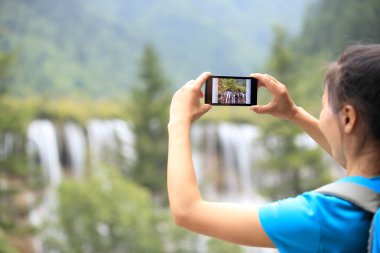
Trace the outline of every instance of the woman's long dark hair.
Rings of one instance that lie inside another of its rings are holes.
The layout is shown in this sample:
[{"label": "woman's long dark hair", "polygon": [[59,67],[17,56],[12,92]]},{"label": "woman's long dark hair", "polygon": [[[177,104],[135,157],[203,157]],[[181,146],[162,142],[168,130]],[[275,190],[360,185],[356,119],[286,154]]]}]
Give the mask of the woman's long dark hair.
[{"label": "woman's long dark hair", "polygon": [[338,60],[330,65],[327,71],[325,79],[325,86],[329,95],[328,100],[334,112],[338,113],[345,104],[351,104],[357,110],[358,116],[361,119],[359,123],[361,128],[365,134],[364,139],[370,138],[380,145],[380,45],[376,44],[371,45],[356,45],[350,46],[344,50]]}]

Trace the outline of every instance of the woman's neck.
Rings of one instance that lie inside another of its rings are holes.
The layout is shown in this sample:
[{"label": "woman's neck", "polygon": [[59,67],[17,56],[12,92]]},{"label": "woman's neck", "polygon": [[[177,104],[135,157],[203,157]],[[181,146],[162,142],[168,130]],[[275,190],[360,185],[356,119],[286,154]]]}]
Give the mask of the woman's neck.
[{"label": "woman's neck", "polygon": [[351,159],[348,159],[346,164],[347,174],[349,176],[361,176],[369,178],[371,177],[378,176],[380,175],[380,158],[378,154],[378,150],[376,149],[370,148],[372,149],[365,149],[361,151],[359,155],[355,156],[351,156]]}]

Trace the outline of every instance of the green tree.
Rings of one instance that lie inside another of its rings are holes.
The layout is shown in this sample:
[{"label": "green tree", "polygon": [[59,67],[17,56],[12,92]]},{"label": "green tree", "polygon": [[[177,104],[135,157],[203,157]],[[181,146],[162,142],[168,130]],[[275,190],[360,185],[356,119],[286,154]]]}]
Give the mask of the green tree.
[{"label": "green tree", "polygon": [[7,91],[9,87],[10,83],[10,80],[12,76],[12,67],[15,61],[15,57],[14,53],[8,52],[0,52],[0,67],[1,65],[0,72],[0,96],[4,95]]},{"label": "green tree", "polygon": [[[295,126],[284,120],[273,119],[268,121],[262,129],[263,133],[262,139],[265,147],[270,155],[263,163],[264,171],[268,176],[276,178],[276,185],[262,185],[263,193],[275,199],[291,195],[295,195],[311,189],[323,184],[329,180],[329,175],[323,162],[320,148],[310,148],[297,144],[297,139],[300,138],[301,131]],[[275,41],[273,45],[271,58],[269,59],[268,68],[270,73],[282,82],[286,84],[291,95],[298,105],[304,101],[303,96],[307,96],[304,92],[303,86],[305,80],[299,80],[297,68],[299,63],[303,61],[298,57],[295,57],[291,50],[286,45],[287,41],[286,32],[282,29],[276,26],[275,31]]]},{"label": "green tree", "polygon": [[377,28],[380,21],[380,6],[378,0],[365,0],[361,1],[351,0],[322,0],[315,3],[310,7],[300,36],[296,38],[294,49],[302,52],[306,54],[315,54],[323,52],[327,52],[334,57],[339,54],[342,49],[349,44],[355,42],[376,43],[380,43],[380,30]]},{"label": "green tree", "polygon": [[157,228],[159,219],[155,213],[148,191],[133,182],[122,177],[116,168],[108,167],[103,167],[101,176],[92,176],[83,182],[70,179],[65,179],[59,188],[59,193],[60,207],[58,211],[59,220],[58,231],[62,231],[63,236],[57,238],[51,237],[46,238],[45,243],[47,248],[56,249],[63,253],[78,253],[87,252],[96,253],[111,252],[115,253],[136,252],[163,252],[159,234]]},{"label": "green tree", "polygon": [[166,190],[166,184],[167,144],[167,127],[170,97],[168,81],[165,77],[161,68],[157,54],[152,46],[146,46],[140,64],[140,83],[131,88],[130,97],[131,101],[129,111],[133,122],[136,139],[137,160],[132,170],[132,176],[139,183],[147,187],[153,192],[163,195]]}]

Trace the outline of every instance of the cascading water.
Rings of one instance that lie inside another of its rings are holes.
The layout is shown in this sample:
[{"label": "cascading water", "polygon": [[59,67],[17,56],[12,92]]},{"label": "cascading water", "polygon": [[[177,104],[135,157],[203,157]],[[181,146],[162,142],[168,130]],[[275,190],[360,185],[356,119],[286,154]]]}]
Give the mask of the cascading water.
[{"label": "cascading water", "polygon": [[91,120],[87,125],[87,130],[89,147],[89,151],[91,155],[91,163],[94,170],[99,165],[101,161],[107,161],[111,162],[112,158],[114,158],[108,155],[111,151],[116,149],[113,130],[110,122],[106,121],[98,120]]},{"label": "cascading water", "polygon": [[16,151],[18,144],[22,143],[19,136],[11,132],[7,132],[1,135],[0,136],[0,159],[4,159],[6,158],[14,152]]},{"label": "cascading water", "polygon": [[[27,152],[30,158],[36,160],[31,162],[41,167],[44,180],[46,184],[43,191],[41,201],[38,203],[31,203],[33,207],[30,213],[30,218],[31,224],[37,227],[41,226],[45,222],[54,223],[56,219],[56,209],[58,205],[56,194],[56,189],[62,179],[62,174],[58,149],[58,143],[55,129],[52,123],[47,120],[36,120],[30,124],[27,134],[28,141],[27,144]],[[36,252],[43,252],[43,248],[40,239],[36,237],[33,241]],[[32,199],[31,202],[35,202]]]},{"label": "cascading water", "polygon": [[222,123],[217,125],[212,124],[202,125],[194,125],[192,131],[193,157],[196,169],[197,178],[201,186],[205,186],[204,193],[214,200],[231,201],[237,201],[241,202],[246,201],[252,202],[252,197],[257,197],[256,189],[254,183],[257,179],[258,175],[254,175],[257,159],[263,156],[264,152],[260,145],[256,145],[260,134],[257,128],[253,126],[244,124],[240,125],[227,123]]},{"label": "cascading water", "polygon": [[[54,220],[54,210],[57,206],[55,191],[62,179],[62,167],[60,157],[61,152],[66,153],[66,168],[74,178],[80,179],[84,177],[88,161],[90,164],[91,172],[96,174],[97,168],[102,162],[109,163],[126,170],[136,157],[134,148],[135,138],[129,124],[121,120],[99,120],[95,119],[88,122],[84,131],[79,125],[72,122],[64,123],[63,128],[63,133],[57,137],[56,128],[49,120],[37,120],[31,123],[28,129],[28,154],[41,168],[47,184],[42,201],[30,214],[32,224],[39,225],[46,219]],[[260,174],[257,169],[257,160],[265,155],[263,148],[257,144],[260,133],[256,127],[244,124],[220,123],[222,124],[195,124],[192,129],[193,158],[196,171],[197,179],[206,198],[213,201],[249,202],[255,204],[264,203],[263,199],[257,192],[256,184],[260,179]],[[207,252],[207,237],[199,237],[198,252]],[[273,252],[272,250],[250,248],[246,248],[246,252],[252,253]],[[44,252],[38,248],[36,252]],[[306,143],[300,139],[300,143]],[[64,152],[59,147],[64,148]]]},{"label": "cascading water", "polygon": [[78,179],[83,179],[85,175],[86,151],[86,139],[84,135],[83,130],[76,124],[72,122],[69,122],[64,124],[64,142],[66,146],[66,150],[68,162],[68,167],[70,167],[73,176]]},{"label": "cascading water", "polygon": [[123,156],[124,160],[125,166],[129,166],[134,162],[136,158],[136,154],[134,146],[135,144],[135,138],[131,125],[126,122],[121,120],[116,119],[112,121],[113,125],[113,127],[116,137],[120,144],[121,154]]},{"label": "cascading water", "polygon": [[55,128],[51,122],[47,120],[36,120],[30,124],[27,135],[28,141],[27,147],[27,151],[30,157],[35,157],[38,161],[40,166],[42,167],[43,173],[47,183],[52,186],[57,186],[61,181],[62,175],[58,149],[58,143]]},{"label": "cascading water", "polygon": [[234,172],[234,181],[230,182],[232,190],[230,191],[236,196],[230,196],[234,199],[240,199],[240,201],[252,201],[255,192],[255,188],[253,184],[253,168],[256,160],[263,152],[259,145],[255,145],[259,136],[259,132],[256,127],[248,125],[240,125],[223,123],[225,124],[220,124],[218,129],[219,137],[222,143],[223,155],[225,158],[225,169]]},{"label": "cascading water", "polygon": [[[125,169],[134,161],[136,156],[134,148],[135,138],[130,125],[124,121],[116,119],[112,120],[97,120],[95,119],[90,121],[87,125],[88,140],[91,156],[91,163],[94,170],[102,162],[107,162],[121,166]],[[121,156],[121,162],[120,159],[120,154]]]}]

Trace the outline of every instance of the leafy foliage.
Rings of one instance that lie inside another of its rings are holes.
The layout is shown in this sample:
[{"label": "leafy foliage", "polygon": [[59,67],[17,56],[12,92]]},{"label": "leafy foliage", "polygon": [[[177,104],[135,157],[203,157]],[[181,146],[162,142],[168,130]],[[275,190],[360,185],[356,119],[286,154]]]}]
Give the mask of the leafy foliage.
[{"label": "leafy foliage", "polygon": [[218,86],[219,93],[225,92],[225,91],[229,90],[235,92],[241,92],[245,93],[246,91],[245,81],[243,82],[240,81],[242,80],[232,79],[221,79],[219,83],[219,88]]},{"label": "leafy foliage", "polygon": [[11,70],[15,60],[15,56],[13,53],[9,52],[0,52],[0,66],[2,66],[2,68],[0,68],[0,96],[5,94],[8,91],[9,87],[9,83],[11,79],[12,75]]},{"label": "leafy foliage", "polygon": [[84,252],[90,252],[94,253],[101,252],[162,252],[162,247],[157,229],[158,221],[154,211],[148,191],[142,188],[136,184],[122,177],[116,169],[107,167],[109,168],[102,168],[101,176],[93,176],[83,182],[67,179],[61,185],[59,191],[60,206],[59,211],[59,215],[60,227],[63,232],[63,240],[51,237],[46,240],[47,246],[53,249],[59,249],[63,252],[79,253]]},{"label": "leafy foliage", "polygon": [[[271,157],[263,162],[264,173],[277,183],[273,185],[262,185],[262,192],[274,199],[282,198],[291,195],[296,195],[308,190],[312,189],[329,181],[329,175],[323,162],[321,150],[304,146],[300,146],[297,141],[301,133],[300,129],[283,120],[271,119],[266,122],[263,128],[263,143]],[[294,57],[293,53],[286,45],[286,32],[278,27],[275,29],[276,37],[272,50],[272,56],[269,61],[269,66],[270,72],[282,82],[286,83],[289,91],[295,102],[304,101],[307,95],[302,88],[304,85],[303,80],[298,80],[299,69],[297,72],[298,63],[301,62],[299,57]],[[320,102],[320,98],[316,101]]]},{"label": "leafy foliage", "polygon": [[3,253],[18,253],[12,246],[9,241],[9,240],[2,231],[0,228],[0,252]]},{"label": "leafy foliage", "polygon": [[334,57],[340,53],[343,48],[349,44],[357,42],[366,43],[379,43],[380,39],[380,33],[378,26],[380,19],[380,6],[377,0],[365,0],[361,1],[349,0],[340,0],[332,1],[324,0],[309,7],[308,18],[306,19],[302,34],[295,40],[295,50],[303,52],[305,54],[315,54],[323,52],[327,52]]}]

